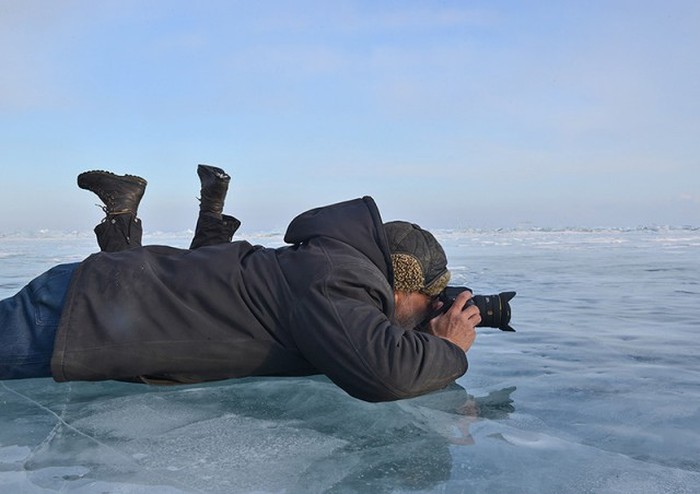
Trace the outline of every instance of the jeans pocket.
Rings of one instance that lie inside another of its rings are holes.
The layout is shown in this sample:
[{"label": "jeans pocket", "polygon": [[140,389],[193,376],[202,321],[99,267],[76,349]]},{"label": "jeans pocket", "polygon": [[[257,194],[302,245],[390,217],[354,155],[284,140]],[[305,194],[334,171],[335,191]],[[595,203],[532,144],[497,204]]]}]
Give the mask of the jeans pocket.
[{"label": "jeans pocket", "polygon": [[56,305],[56,298],[47,287],[41,287],[35,294],[35,301],[34,305],[35,311],[35,324],[42,327],[51,326],[57,326],[60,320],[62,305],[58,307]]},{"label": "jeans pocket", "polygon": [[53,268],[38,278],[33,282],[32,295],[34,308],[35,324],[43,327],[58,326],[62,311],[67,291],[74,269],[74,265],[60,265]]}]

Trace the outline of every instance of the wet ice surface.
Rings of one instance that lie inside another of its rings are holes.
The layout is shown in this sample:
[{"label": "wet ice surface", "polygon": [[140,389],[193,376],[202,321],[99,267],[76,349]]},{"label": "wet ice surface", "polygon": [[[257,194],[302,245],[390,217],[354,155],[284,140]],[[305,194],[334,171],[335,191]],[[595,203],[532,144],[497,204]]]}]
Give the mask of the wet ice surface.
[{"label": "wet ice surface", "polygon": [[[466,283],[482,295],[515,288],[513,326],[519,331],[513,334],[483,328],[469,354],[470,370],[455,386],[434,394],[394,403],[370,404],[350,398],[323,377],[249,379],[180,387],[157,387],[113,382],[57,384],[48,379],[0,382],[0,492],[325,492],[510,492],[557,493],[697,492],[700,482],[700,230],[660,228],[656,230],[440,232],[457,283]],[[0,237],[0,297],[8,296],[53,264],[78,260],[94,250],[91,235],[46,235]],[[187,235],[146,237],[146,242],[187,246]],[[280,244],[275,235],[253,240],[268,245]]]}]

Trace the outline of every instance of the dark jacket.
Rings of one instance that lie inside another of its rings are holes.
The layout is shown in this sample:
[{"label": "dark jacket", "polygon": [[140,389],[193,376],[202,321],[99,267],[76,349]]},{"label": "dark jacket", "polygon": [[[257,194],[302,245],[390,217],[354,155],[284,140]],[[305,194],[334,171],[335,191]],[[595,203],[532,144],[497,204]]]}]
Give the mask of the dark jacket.
[{"label": "dark jacket", "polygon": [[72,280],[57,334],[51,369],[56,381],[122,379],[161,380],[186,383],[250,376],[289,376],[323,373],[351,395],[367,401],[383,401],[411,397],[444,387],[467,371],[465,352],[446,340],[395,325],[390,321],[394,311],[391,260],[380,215],[372,198],[367,197],[305,212],[291,222],[284,239],[291,245],[273,250],[241,241],[189,250],[152,245],[115,253],[96,253],[81,263]]}]

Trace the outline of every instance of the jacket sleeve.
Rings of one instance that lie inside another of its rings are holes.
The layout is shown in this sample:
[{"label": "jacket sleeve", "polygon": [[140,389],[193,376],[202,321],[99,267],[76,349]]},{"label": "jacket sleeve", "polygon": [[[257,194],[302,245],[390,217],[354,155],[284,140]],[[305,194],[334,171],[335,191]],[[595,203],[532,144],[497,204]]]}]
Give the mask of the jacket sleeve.
[{"label": "jacket sleeve", "polygon": [[376,402],[409,398],[443,388],[465,373],[467,369],[466,355],[460,348],[442,338],[393,325],[382,309],[390,303],[393,308],[393,294],[386,280],[375,267],[356,263],[352,265],[336,266],[313,282],[295,308],[293,328],[295,341],[303,354],[316,368],[352,396],[367,401]]}]

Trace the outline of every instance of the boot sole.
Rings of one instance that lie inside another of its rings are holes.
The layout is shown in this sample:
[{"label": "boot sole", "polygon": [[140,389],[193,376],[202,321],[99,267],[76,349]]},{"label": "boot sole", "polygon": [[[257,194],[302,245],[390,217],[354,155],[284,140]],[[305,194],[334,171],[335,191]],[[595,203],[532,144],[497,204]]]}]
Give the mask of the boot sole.
[{"label": "boot sole", "polygon": [[212,176],[215,180],[228,183],[231,178],[223,169],[213,166],[200,164],[198,166],[197,173],[201,181],[206,180],[207,176]]},{"label": "boot sole", "polygon": [[78,174],[77,181],[79,188],[87,190],[92,190],[91,178],[95,177],[108,176],[112,178],[124,181],[141,186],[145,188],[147,184],[147,181],[141,177],[133,175],[117,175],[111,172],[102,170],[92,170]]}]

